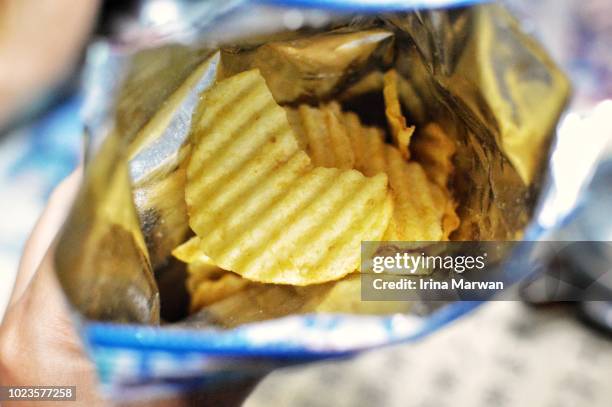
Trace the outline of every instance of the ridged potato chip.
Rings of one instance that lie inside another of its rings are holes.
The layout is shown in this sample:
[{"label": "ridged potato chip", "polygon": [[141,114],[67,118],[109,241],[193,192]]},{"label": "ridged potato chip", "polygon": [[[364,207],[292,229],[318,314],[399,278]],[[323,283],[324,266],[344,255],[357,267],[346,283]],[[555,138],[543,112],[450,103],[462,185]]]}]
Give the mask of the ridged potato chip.
[{"label": "ridged potato chip", "polygon": [[313,167],[306,153],[300,150],[284,110],[275,103],[260,73],[254,69],[221,81],[203,96],[201,116],[194,131],[192,155],[187,170],[186,200],[192,229],[200,239],[200,248],[218,267],[235,272],[250,280],[273,283],[304,285],[336,280],[357,269],[360,262],[360,242],[366,240],[379,240],[387,227],[392,210],[392,203],[387,184],[387,175],[381,174],[368,178],[357,171],[332,168]]},{"label": "ridged potato chip", "polygon": [[443,239],[444,241],[449,240],[450,234],[458,228],[460,224],[460,219],[456,211],[457,205],[450,192],[447,188],[443,188],[435,184],[431,184],[433,201],[437,211],[442,212],[442,225]]},{"label": "ridged potato chip", "polygon": [[432,187],[423,169],[418,163],[405,161],[398,148],[385,143],[383,131],[377,128],[362,126],[358,117],[352,113],[346,113],[344,117],[355,156],[356,168],[368,176],[383,173],[387,174],[394,201],[394,213],[383,240],[412,241],[437,241],[442,239],[442,216],[441,209],[435,204]]},{"label": "ridged potato chip", "polygon": [[388,70],[383,77],[384,82],[383,93],[385,105],[385,113],[391,132],[395,146],[400,150],[401,154],[404,159],[410,159],[410,154],[409,145],[415,129],[414,126],[408,126],[405,118],[402,113],[399,97],[397,72],[394,70]]},{"label": "ridged potato chip", "polygon": [[[394,200],[394,213],[384,237],[385,240],[436,241],[443,239],[442,224],[447,201],[440,189],[429,181],[422,167],[418,163],[405,161],[398,148],[385,143],[384,133],[380,128],[362,126],[358,116],[351,112],[343,113],[338,103],[333,102],[318,108],[302,106],[298,109],[308,113],[296,115],[295,109],[289,113],[294,115],[290,121],[296,133],[300,133],[300,128],[308,127],[307,121],[318,123],[323,127],[322,117],[327,114],[335,118],[334,131],[320,131],[316,137],[305,137],[304,145],[308,146],[307,150],[314,164],[332,166],[336,163],[348,163],[338,155],[348,156],[343,149],[330,149],[330,139],[334,133],[336,140],[345,139],[341,142],[336,141],[332,144],[348,144],[353,158],[353,167],[368,177],[383,173],[388,176]],[[314,154],[313,144],[325,151],[326,158],[324,163],[320,158],[320,154]]]},{"label": "ridged potato chip", "polygon": [[211,259],[200,250],[200,240],[196,235],[186,242],[173,250],[172,254],[178,259],[187,263],[187,271],[188,275],[186,285],[191,298],[190,308],[191,312],[195,312],[213,303],[224,299],[229,296],[233,295],[247,286],[250,282],[234,273],[222,269],[213,263]]},{"label": "ridged potato chip", "polygon": [[413,303],[406,301],[361,301],[361,276],[357,273],[352,273],[342,279],[332,282],[302,287],[268,284],[251,284],[237,293],[217,302],[206,308],[206,321],[228,328],[248,323],[297,314],[314,313],[388,314],[407,312],[412,308]]},{"label": "ridged potato chip", "polygon": [[456,203],[453,198],[448,186],[450,178],[454,170],[453,157],[456,152],[456,147],[454,142],[443,130],[437,123],[430,123],[423,128],[418,136],[414,138],[411,147],[415,160],[421,164],[430,180],[438,186],[437,191],[434,191],[436,196],[436,205],[444,207],[443,226],[444,239],[448,239],[451,233],[459,227],[460,220],[456,212]]},{"label": "ridged potato chip", "polygon": [[203,308],[233,295],[246,288],[251,282],[234,273],[225,271],[217,268],[215,272],[211,272],[209,265],[196,262],[190,263],[187,267],[188,274],[187,287],[191,297],[190,309],[192,313],[198,311]]},{"label": "ridged potato chip", "polygon": [[459,228],[461,221],[457,212],[457,204],[455,200],[451,198],[446,201],[446,202],[442,225],[443,229],[444,240],[449,240],[450,236],[453,232]]},{"label": "ridged potato chip", "polygon": [[344,169],[352,169],[354,165],[354,156],[346,130],[341,121],[339,105],[333,101],[330,105],[322,105],[318,108],[305,105],[301,105],[296,109],[287,109],[287,115],[290,123],[298,139],[300,147],[306,151],[315,166]]},{"label": "ridged potato chip", "polygon": [[[336,132],[338,137],[346,137],[354,156],[354,167],[368,177],[383,173],[387,174],[394,200],[394,208],[392,217],[384,237],[385,240],[435,241],[443,239],[442,226],[442,219],[445,208],[445,199],[436,205],[434,197],[436,186],[430,182],[419,164],[412,162],[406,162],[397,148],[385,143],[383,130],[373,127],[364,127],[355,113],[342,113],[337,103],[331,103],[321,108],[321,115],[327,113],[339,118],[338,125],[345,128]],[[317,140],[307,142],[316,142],[325,143]],[[334,153],[329,148],[327,153]],[[313,162],[318,163],[314,157]],[[334,158],[327,161],[333,162]],[[303,124],[297,123],[298,127]]]},{"label": "ridged potato chip", "polygon": [[204,253],[200,250],[200,237],[194,236],[187,241],[177,247],[172,251],[172,255],[179,260],[185,263],[193,263],[197,262],[202,263],[212,264],[212,260]]},{"label": "ridged potato chip", "polygon": [[452,159],[456,152],[456,147],[453,141],[442,129],[437,123],[429,123],[421,129],[420,134],[414,138],[411,147],[414,157],[422,166],[431,180],[441,187],[446,188],[448,184],[450,177],[454,170],[454,167]]}]

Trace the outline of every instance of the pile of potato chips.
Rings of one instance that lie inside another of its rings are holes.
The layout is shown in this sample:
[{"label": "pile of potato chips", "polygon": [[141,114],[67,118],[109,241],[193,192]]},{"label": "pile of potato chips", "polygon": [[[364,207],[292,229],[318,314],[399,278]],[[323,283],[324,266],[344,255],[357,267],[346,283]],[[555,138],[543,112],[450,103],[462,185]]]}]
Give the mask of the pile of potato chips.
[{"label": "pile of potato chips", "polygon": [[186,166],[185,196],[190,227],[196,235],[173,251],[174,256],[189,265],[188,289],[192,297],[192,312],[260,283],[303,286],[340,280],[359,270],[361,241],[444,241],[459,225],[455,201],[449,188],[455,144],[436,123],[431,123],[416,133],[414,126],[408,126],[402,113],[397,90],[397,74],[393,69],[384,75],[384,108],[390,135],[382,128],[364,125],[357,114],[343,110],[339,102],[333,101],[314,106],[281,107],[276,103],[259,70],[249,70],[220,81],[203,94],[190,138],[191,147]]}]

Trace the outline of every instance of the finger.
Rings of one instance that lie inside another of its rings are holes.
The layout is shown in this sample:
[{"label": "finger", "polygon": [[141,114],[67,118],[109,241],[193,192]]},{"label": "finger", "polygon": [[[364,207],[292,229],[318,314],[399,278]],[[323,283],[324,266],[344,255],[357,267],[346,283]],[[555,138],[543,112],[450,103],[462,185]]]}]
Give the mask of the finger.
[{"label": "finger", "polygon": [[82,176],[82,168],[78,167],[75,171],[59,184],[52,194],[45,209],[39,218],[30,236],[25,244],[13,290],[9,304],[13,304],[23,293],[39,266],[65,219],[78,190]]},{"label": "finger", "polygon": [[45,257],[24,293],[8,311],[0,328],[0,385],[8,385],[19,386],[37,384],[48,386],[76,386],[78,405],[106,405],[98,391],[98,384],[94,364],[88,359],[72,320],[68,306],[63,295],[53,268],[53,254],[51,250]]}]

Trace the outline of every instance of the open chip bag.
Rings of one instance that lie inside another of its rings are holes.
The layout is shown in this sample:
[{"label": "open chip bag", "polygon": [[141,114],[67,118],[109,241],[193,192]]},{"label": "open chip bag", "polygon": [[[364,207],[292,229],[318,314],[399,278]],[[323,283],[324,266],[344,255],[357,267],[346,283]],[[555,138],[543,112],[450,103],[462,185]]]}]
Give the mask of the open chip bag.
[{"label": "open chip bag", "polygon": [[[344,355],[423,336],[477,306],[479,301],[362,301],[362,242],[536,241],[543,229],[533,222],[546,180],[547,163],[556,124],[568,97],[569,83],[541,48],[499,4],[416,10],[413,2],[300,2],[302,9],[275,2],[187,2],[179,20],[93,43],[88,54],[85,83],[88,144],[85,181],[58,242],[55,259],[58,276],[76,315],[87,349],[97,366],[102,383],[113,392],[154,386],[171,391],[259,376],[278,366]],[[511,282],[530,272],[514,265]]]}]

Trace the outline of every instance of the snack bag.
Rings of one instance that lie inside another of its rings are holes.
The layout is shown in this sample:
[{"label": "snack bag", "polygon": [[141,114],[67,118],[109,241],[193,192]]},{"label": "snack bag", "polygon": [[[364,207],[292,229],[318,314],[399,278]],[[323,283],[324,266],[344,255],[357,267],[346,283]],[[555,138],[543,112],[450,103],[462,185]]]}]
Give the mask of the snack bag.
[{"label": "snack bag", "polygon": [[[90,138],[85,182],[60,238],[55,255],[58,276],[78,319],[88,349],[98,367],[102,383],[111,391],[157,386],[168,391],[261,375],[278,366],[343,355],[423,336],[477,306],[479,301],[451,301],[447,298],[369,299],[363,283],[372,279],[371,254],[403,242],[419,251],[447,253],[455,242],[510,241],[538,238],[533,221],[543,187],[552,137],[570,88],[565,77],[535,41],[522,33],[517,23],[499,4],[416,10],[413,3],[305,2],[304,8],[244,2],[195,2],[179,21],[92,45],[87,62],[85,117]],[[503,275],[510,284],[528,271],[516,265]],[[512,257],[512,250],[496,250],[498,260]],[[411,274],[429,274],[427,267]]]}]

